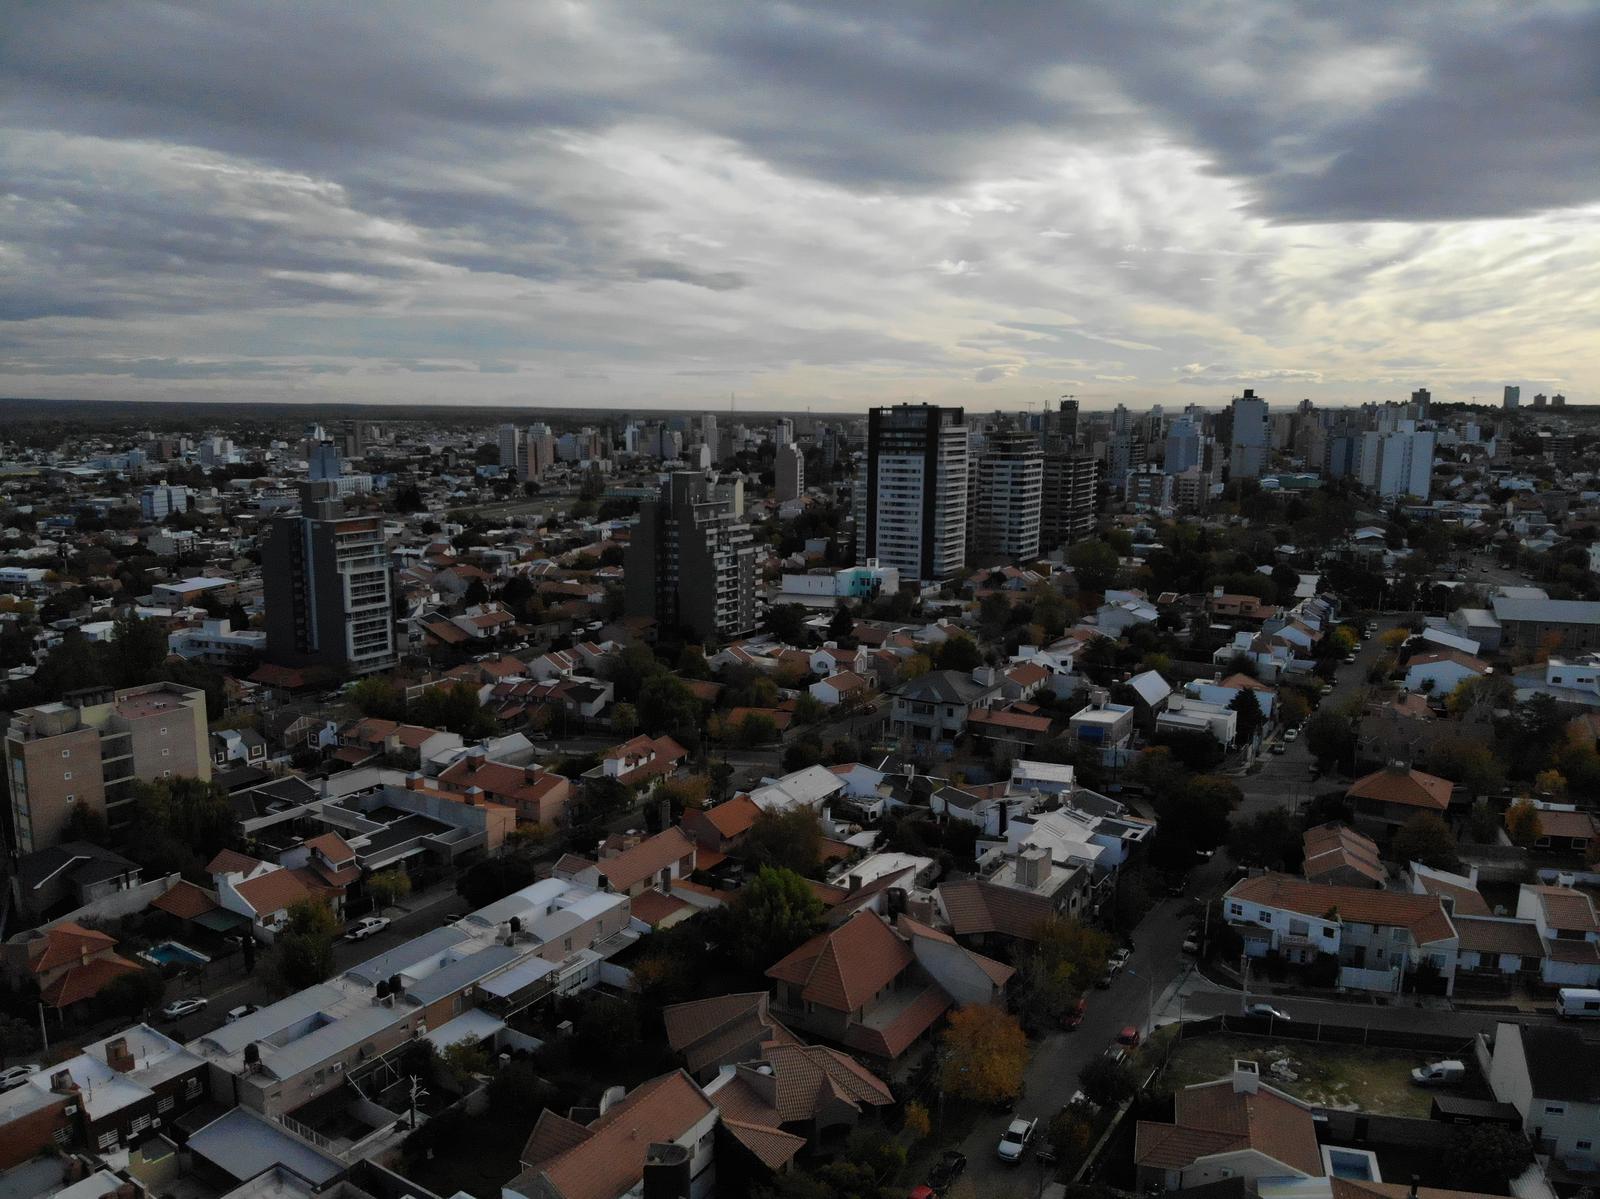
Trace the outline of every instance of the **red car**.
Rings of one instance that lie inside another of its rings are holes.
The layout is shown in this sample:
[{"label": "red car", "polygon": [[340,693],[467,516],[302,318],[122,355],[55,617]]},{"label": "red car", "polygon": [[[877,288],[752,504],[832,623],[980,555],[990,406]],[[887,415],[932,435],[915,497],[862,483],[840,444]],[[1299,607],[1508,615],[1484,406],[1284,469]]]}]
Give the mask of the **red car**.
[{"label": "red car", "polygon": [[1116,1038],[1118,1044],[1128,1048],[1136,1047],[1140,1040],[1140,1034],[1138,1028],[1134,1026],[1125,1026]]},{"label": "red car", "polygon": [[1081,1025],[1087,1013],[1087,998],[1080,998],[1061,1020],[1062,1027],[1066,1029],[1075,1029]]}]

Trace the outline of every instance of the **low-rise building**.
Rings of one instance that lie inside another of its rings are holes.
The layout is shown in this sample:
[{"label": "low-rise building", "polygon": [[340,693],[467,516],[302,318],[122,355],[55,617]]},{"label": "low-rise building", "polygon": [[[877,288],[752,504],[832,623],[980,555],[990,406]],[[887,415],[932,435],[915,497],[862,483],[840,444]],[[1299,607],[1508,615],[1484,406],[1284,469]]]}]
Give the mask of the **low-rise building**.
[{"label": "low-rise building", "polygon": [[1383,887],[1387,880],[1387,872],[1383,865],[1378,847],[1371,839],[1340,823],[1330,822],[1307,830],[1303,836],[1303,863],[1302,872],[1307,880],[1314,883],[1352,886]]},{"label": "low-rise building", "polygon": [[1574,1029],[1497,1023],[1491,1040],[1479,1036],[1477,1056],[1497,1101],[1512,1105],[1522,1118],[1522,1126],[1537,1151],[1576,1174],[1593,1175],[1600,1163],[1595,1144],[1600,1140],[1600,1046],[1586,1040]]},{"label": "low-rise building", "polygon": [[989,707],[998,700],[1001,690],[998,673],[991,668],[979,667],[969,674],[950,670],[931,671],[903,684],[893,697],[890,716],[890,729],[893,736],[914,745],[954,741],[966,732],[967,721],[972,711]]},{"label": "low-rise building", "polygon": [[1594,987],[1600,984],[1600,921],[1590,896],[1574,887],[1524,884],[1519,888],[1516,916],[1534,924],[1544,949],[1540,973],[1541,981],[1550,986]]},{"label": "low-rise building", "polygon": [[1454,785],[1448,780],[1412,769],[1402,762],[1395,762],[1358,780],[1348,789],[1346,796],[1352,803],[1356,823],[1382,831],[1393,831],[1419,814],[1443,815],[1448,809]]},{"label": "low-rise building", "polygon": [[1407,661],[1404,683],[1408,690],[1426,694],[1447,695],[1463,682],[1481,678],[1491,673],[1490,665],[1478,658],[1451,647],[1415,654]]}]

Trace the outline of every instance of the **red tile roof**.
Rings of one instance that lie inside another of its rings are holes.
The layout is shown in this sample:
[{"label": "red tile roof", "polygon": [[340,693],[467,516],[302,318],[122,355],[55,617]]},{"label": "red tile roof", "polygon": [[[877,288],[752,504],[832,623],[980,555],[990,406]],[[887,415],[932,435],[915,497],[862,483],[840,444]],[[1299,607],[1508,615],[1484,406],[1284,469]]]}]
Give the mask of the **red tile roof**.
[{"label": "red tile roof", "polygon": [[1438,898],[1357,887],[1316,884],[1279,874],[1267,874],[1238,881],[1226,894],[1225,898],[1289,911],[1319,919],[1327,919],[1336,911],[1338,921],[1407,928],[1420,945],[1453,937],[1454,929]]},{"label": "red tile roof", "polygon": [[836,1011],[850,1012],[862,1007],[915,960],[909,948],[880,917],[870,912],[860,912],[835,930],[817,935],[767,970],[767,976],[800,987],[802,1000]]},{"label": "red tile roof", "polygon": [[614,891],[622,892],[668,868],[672,864],[687,857],[692,859],[696,846],[678,826],[672,826],[613,857],[603,859],[597,864],[599,872]]},{"label": "red tile roof", "polygon": [[43,935],[46,944],[38,956],[30,958],[30,969],[37,974],[41,974],[113,949],[116,943],[114,938],[97,930],[92,930],[72,922],[64,922],[49,929]]},{"label": "red tile roof", "polygon": [[258,916],[264,916],[281,910],[302,899],[310,897],[312,893],[305,881],[295,870],[279,869],[238,884],[234,889]]},{"label": "red tile roof", "polygon": [[207,874],[212,875],[234,873],[248,873],[261,864],[258,860],[230,849],[224,849],[215,856],[205,869]]},{"label": "red tile roof", "polygon": [[1336,821],[1308,829],[1303,836],[1303,872],[1308,879],[1315,881],[1341,868],[1351,869],[1381,885],[1387,878],[1376,843],[1369,838]]},{"label": "red tile roof", "polygon": [[993,932],[1025,940],[1034,940],[1040,925],[1054,914],[1050,900],[1018,889],[976,880],[944,882],[937,891],[953,930],[959,935],[975,935]]},{"label": "red tile roof", "polygon": [[95,996],[114,979],[123,975],[140,971],[143,967],[116,954],[109,953],[104,956],[70,968],[40,991],[40,999],[49,1007],[60,1009]]},{"label": "red tile roof", "polygon": [[151,901],[150,906],[182,919],[191,919],[220,907],[215,895],[186,880],[181,880],[165,892]]},{"label": "red tile roof", "polygon": [[1413,807],[1439,812],[1447,810],[1453,785],[1449,780],[1426,774],[1419,771],[1391,766],[1375,772],[1355,782],[1346,793],[1348,798],[1366,799],[1381,803]]}]

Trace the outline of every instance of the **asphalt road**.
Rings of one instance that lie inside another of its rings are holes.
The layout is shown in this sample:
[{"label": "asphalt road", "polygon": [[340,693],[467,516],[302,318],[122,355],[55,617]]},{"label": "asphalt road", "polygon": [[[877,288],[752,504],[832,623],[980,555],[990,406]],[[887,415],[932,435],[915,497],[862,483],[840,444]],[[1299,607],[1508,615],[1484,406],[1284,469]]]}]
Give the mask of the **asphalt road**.
[{"label": "asphalt road", "polygon": [[[1459,1036],[1464,1040],[1478,1033],[1492,1030],[1496,1023],[1509,1019],[1516,1023],[1549,1024],[1555,1017],[1529,1013],[1506,1014],[1422,1007],[1404,1003],[1398,1005],[1314,1000],[1290,996],[1260,996],[1252,994],[1252,1002],[1264,998],[1283,1010],[1298,1024],[1322,1022],[1348,1027]],[[1201,1019],[1213,1016],[1240,1014],[1243,1001],[1239,992],[1192,993],[1184,998],[1183,1014],[1186,1019]]]},{"label": "asphalt road", "polygon": [[[1090,990],[1087,1015],[1078,1030],[1052,1032],[1035,1042],[1017,1114],[1040,1120],[1040,1133],[1077,1090],[1080,1069],[1108,1048],[1122,1028],[1132,1024],[1147,1032],[1153,1015],[1161,1013],[1165,994],[1189,968],[1180,950],[1190,922],[1182,915],[1186,900],[1173,898],[1157,903],[1133,932],[1134,951],[1128,965],[1107,990]],[[969,1160],[968,1173],[981,1195],[1038,1183],[1038,1167],[1030,1150],[1016,1166],[1000,1162],[995,1154],[999,1137],[1011,1117],[1009,1113],[998,1113],[980,1120],[961,1148]],[[1226,871],[1225,855],[1219,853],[1191,875],[1191,893],[1208,895],[1219,889]]]},{"label": "asphalt road", "polygon": [[[1261,812],[1286,807],[1296,811],[1318,793],[1338,785],[1326,779],[1312,780],[1310,770],[1314,760],[1303,736],[1290,743],[1283,754],[1262,753],[1260,770],[1237,778],[1243,799],[1234,819],[1244,820]],[[1377,632],[1371,639],[1366,639],[1353,664],[1341,665],[1335,679],[1333,693],[1321,699],[1322,706],[1343,704],[1366,686],[1367,673],[1382,654],[1380,635],[1399,624],[1399,618],[1386,616],[1376,619]]]}]

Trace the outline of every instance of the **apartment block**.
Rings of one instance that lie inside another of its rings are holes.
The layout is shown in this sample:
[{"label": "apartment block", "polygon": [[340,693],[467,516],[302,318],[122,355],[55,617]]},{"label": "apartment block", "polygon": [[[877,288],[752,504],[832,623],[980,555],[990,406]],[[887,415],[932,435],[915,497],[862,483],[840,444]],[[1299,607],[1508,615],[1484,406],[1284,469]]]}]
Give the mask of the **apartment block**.
[{"label": "apartment block", "polygon": [[704,476],[696,472],[675,472],[662,488],[659,498],[645,501],[625,559],[625,610],[628,616],[655,618],[659,627],[688,629],[699,639],[725,641],[748,633],[756,627],[755,546],[750,526],[734,514],[732,498],[716,495]]},{"label": "apartment block", "polygon": [[967,503],[970,464],[966,423],[962,408],[904,404],[869,411],[867,456],[857,541],[857,561],[875,559],[898,570],[903,579],[947,580],[964,567],[967,536]]},{"label": "apartment block", "polygon": [[73,810],[81,804],[105,819],[113,841],[124,840],[134,818],[134,784],[176,777],[211,778],[205,695],[202,691],[164,682],[125,689],[87,694],[14,712],[6,733],[5,754],[11,794],[10,837],[14,852],[25,854],[58,845]]},{"label": "apartment block", "polygon": [[977,470],[977,550],[981,556],[1007,562],[1028,561],[1040,554],[1044,457],[1033,434],[1013,429],[993,433],[979,456]]}]

